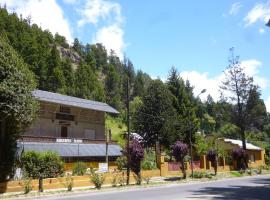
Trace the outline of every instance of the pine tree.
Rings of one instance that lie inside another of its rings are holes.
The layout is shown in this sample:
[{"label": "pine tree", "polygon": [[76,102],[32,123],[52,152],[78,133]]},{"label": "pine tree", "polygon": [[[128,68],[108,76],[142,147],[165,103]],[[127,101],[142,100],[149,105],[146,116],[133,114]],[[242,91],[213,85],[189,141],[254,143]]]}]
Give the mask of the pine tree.
[{"label": "pine tree", "polygon": [[178,115],[177,130],[177,139],[180,140],[184,141],[185,143],[189,143],[189,139],[190,131],[192,134],[192,141],[194,141],[194,135],[197,130],[198,130],[199,122],[197,118],[196,117],[195,110],[195,106],[191,103],[191,99],[193,98],[192,90],[188,87],[185,84],[184,80],[180,77],[178,72],[177,72],[176,68],[173,67],[170,72],[169,77],[168,75],[167,85],[171,93],[174,97],[173,102],[174,107],[176,110]]},{"label": "pine tree", "polygon": [[110,105],[116,108],[117,109],[119,109],[121,106],[120,85],[121,87],[120,79],[119,75],[116,72],[116,71],[113,66],[110,66],[110,67],[105,80],[105,86],[106,98],[106,102]]},{"label": "pine tree", "polygon": [[166,86],[159,80],[153,80],[150,84],[146,91],[142,97],[142,104],[135,113],[134,118],[134,125],[135,131],[143,137],[144,144],[147,146],[151,146],[156,144],[156,142],[160,142],[163,146],[169,147],[175,140],[175,127],[176,113],[172,105],[172,96]]}]

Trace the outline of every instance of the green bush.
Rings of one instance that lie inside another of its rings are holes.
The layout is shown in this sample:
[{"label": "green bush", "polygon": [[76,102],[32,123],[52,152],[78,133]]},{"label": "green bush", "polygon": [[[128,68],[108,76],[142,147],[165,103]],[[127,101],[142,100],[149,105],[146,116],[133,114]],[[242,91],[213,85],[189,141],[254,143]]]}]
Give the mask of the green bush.
[{"label": "green bush", "polygon": [[87,169],[87,165],[83,162],[77,162],[74,166],[72,170],[72,175],[77,176],[82,176],[86,174]]},{"label": "green bush", "polygon": [[67,191],[72,191],[74,183],[73,178],[71,175],[69,175],[65,178],[65,182],[64,185],[67,189]]},{"label": "green bush", "polygon": [[141,168],[144,170],[150,170],[157,169],[156,158],[156,156],[154,152],[152,151],[145,151],[144,157],[145,156],[143,161],[141,165]]},{"label": "green bush", "polygon": [[[193,176],[195,178],[201,179],[202,178],[208,178],[211,179],[214,175],[215,177],[215,174],[210,172],[206,172],[194,171]],[[190,176],[192,176],[191,174]]]},{"label": "green bush", "polygon": [[46,178],[52,178],[57,177],[62,174],[64,170],[63,167],[63,163],[60,156],[57,153],[49,151],[41,152],[32,151],[28,151],[23,154],[21,159],[23,172],[24,172],[27,177],[36,178],[41,178],[39,177]]},{"label": "green bush", "polygon": [[23,182],[24,194],[28,194],[32,189],[33,187],[32,186],[32,182],[31,178],[25,177],[23,180]]},{"label": "green bush", "polygon": [[57,177],[62,174],[63,174],[63,163],[60,157],[57,153],[48,151],[43,152],[29,151],[30,152],[25,152],[22,156],[21,160],[23,172],[24,173],[26,177],[33,178],[38,178],[39,180],[39,191],[43,193],[43,179],[46,178],[52,178]]},{"label": "green bush", "polygon": [[244,174],[237,171],[231,171],[230,174],[234,177],[242,177],[243,175]]},{"label": "green bush", "polygon": [[[193,177],[195,178],[199,178],[199,179],[204,177],[204,176],[203,172],[195,171],[193,173]],[[191,176],[192,176],[192,175],[191,174]]]},{"label": "green bush", "polygon": [[95,188],[100,189],[101,189],[102,186],[105,180],[105,177],[101,174],[98,173],[93,170],[91,170],[91,173],[90,178],[91,182],[95,185]]},{"label": "green bush", "polygon": [[114,175],[112,181],[112,187],[117,187],[118,179],[117,180],[117,175]]},{"label": "green bush", "polygon": [[116,161],[117,166],[118,170],[122,171],[123,170],[126,168],[127,164],[127,157],[125,156],[120,156],[122,157],[118,157]]},{"label": "green bush", "polygon": [[124,173],[122,173],[122,175],[118,178],[118,182],[120,186],[124,186],[126,183],[126,179]]}]

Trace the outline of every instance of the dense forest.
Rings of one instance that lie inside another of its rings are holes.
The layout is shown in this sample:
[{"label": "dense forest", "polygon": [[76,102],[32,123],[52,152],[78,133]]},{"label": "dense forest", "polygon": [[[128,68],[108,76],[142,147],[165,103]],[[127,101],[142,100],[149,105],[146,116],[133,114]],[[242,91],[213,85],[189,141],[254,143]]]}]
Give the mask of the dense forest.
[{"label": "dense forest", "polygon": [[[119,119],[125,122],[126,118],[126,99],[127,81],[129,81],[131,106],[131,128],[138,133],[148,130],[149,135],[145,136],[147,145],[151,145],[156,140],[163,140],[164,145],[168,146],[178,139],[188,141],[188,133],[192,128],[192,132],[216,133],[223,137],[241,139],[239,127],[235,117],[236,105],[227,100],[224,96],[216,103],[209,94],[206,101],[202,102],[199,97],[193,94],[193,86],[179,76],[179,72],[174,68],[169,71],[167,81],[154,80],[147,74],[140,70],[136,71],[131,60],[126,57],[122,60],[112,50],[108,52],[102,44],[83,44],[77,39],[70,45],[64,37],[58,34],[53,35],[50,31],[42,29],[31,22],[31,18],[24,19],[14,13],[9,14],[5,8],[0,8],[0,36],[14,49],[27,65],[30,70],[34,73],[38,88],[40,89],[83,98],[106,102],[120,111]],[[248,92],[248,97],[245,109],[245,113],[247,117],[246,125],[246,139],[264,147],[269,146],[270,130],[270,116],[261,97],[260,88],[254,85]],[[151,127],[155,127],[154,131]]]}]

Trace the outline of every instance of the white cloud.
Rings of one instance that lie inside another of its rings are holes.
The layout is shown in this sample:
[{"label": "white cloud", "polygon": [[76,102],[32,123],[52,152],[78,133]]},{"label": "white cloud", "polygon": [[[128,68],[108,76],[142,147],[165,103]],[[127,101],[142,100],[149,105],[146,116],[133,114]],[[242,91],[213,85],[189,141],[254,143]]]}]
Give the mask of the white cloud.
[{"label": "white cloud", "polygon": [[15,11],[18,15],[23,15],[21,16],[25,18],[29,16],[31,17],[31,21],[42,27],[43,29],[47,29],[54,34],[58,32],[60,35],[64,35],[70,43],[73,39],[72,34],[67,19],[64,18],[63,12],[61,8],[56,2],[56,0],[38,0],[40,1],[34,0],[0,0],[1,5],[7,4],[6,5],[8,10],[11,12]]},{"label": "white cloud", "polygon": [[237,15],[239,13],[240,9],[242,6],[243,5],[239,2],[235,2],[237,3],[233,3],[229,12],[230,15]]},{"label": "white cloud", "polygon": [[[207,89],[206,93],[200,95],[201,100],[206,100],[207,95],[210,94],[216,102],[220,97],[220,87],[222,83],[222,80],[224,80],[224,73],[219,74],[211,78],[207,72],[201,73],[200,73],[196,71],[185,71],[180,73],[180,76],[185,80],[189,80],[192,86],[193,84],[194,88],[194,94],[197,95],[204,89]],[[262,88],[260,89],[264,89],[269,86],[267,80],[259,75],[259,69],[262,65],[261,62],[254,59],[250,59],[252,60],[248,60],[242,61],[241,65],[244,69],[245,73],[249,76],[254,78],[254,82]]]},{"label": "white cloud", "polygon": [[78,25],[81,26],[85,25],[86,23],[97,24],[100,20],[104,20],[113,17],[113,21],[119,23],[123,22],[122,21],[121,10],[121,6],[117,3],[101,0],[88,0],[85,5],[84,9],[82,9],[78,10],[82,17],[78,22]]},{"label": "white cloud", "polygon": [[110,26],[104,27],[98,30],[94,37],[93,38],[92,42],[95,43],[103,43],[104,46],[108,49],[113,49],[117,55],[121,57],[122,58],[123,53],[122,51],[125,47],[125,42],[124,44],[123,37],[124,33],[123,30],[116,25],[112,25]]},{"label": "white cloud", "polygon": [[266,78],[259,76],[259,68],[260,68],[262,64],[261,62],[254,59],[250,59],[252,60],[246,60],[241,62],[241,66],[243,67],[245,72],[248,76],[253,77],[254,81],[254,83],[261,87],[263,89],[267,88],[268,86],[268,82]]},{"label": "white cloud", "polygon": [[254,6],[248,13],[244,19],[245,25],[248,26],[253,24],[260,20],[261,22],[262,20],[265,24],[270,18],[270,2],[266,2],[268,3],[259,3]]},{"label": "white cloud", "polygon": [[260,28],[259,31],[260,34],[264,34],[265,33],[265,29],[264,28]]},{"label": "white cloud", "polygon": [[81,18],[78,22],[78,27],[82,27],[88,23],[98,26],[103,22],[103,25],[99,27],[96,33],[92,38],[92,42],[96,42],[103,43],[107,50],[113,49],[120,58],[123,58],[123,52],[126,46],[127,46],[124,41],[124,37],[123,22],[123,17],[121,12],[121,8],[120,4],[113,2],[102,0],[87,0],[87,1],[83,9],[77,10],[81,16]]},{"label": "white cloud", "polygon": [[265,103],[266,104],[267,112],[269,112],[270,114],[270,96],[269,96]]},{"label": "white cloud", "polygon": [[185,80],[189,80],[192,86],[193,84],[194,88],[194,92],[195,96],[200,94],[200,92],[204,89],[208,90],[206,92],[206,93],[200,95],[200,97],[202,100],[206,100],[206,98],[208,95],[209,94],[217,101],[219,98],[220,97],[219,86],[221,82],[223,76],[222,74],[214,77],[210,78],[208,73],[207,72],[203,73],[200,73],[196,71],[190,71],[192,72],[186,71],[182,72],[181,71],[180,76]]}]

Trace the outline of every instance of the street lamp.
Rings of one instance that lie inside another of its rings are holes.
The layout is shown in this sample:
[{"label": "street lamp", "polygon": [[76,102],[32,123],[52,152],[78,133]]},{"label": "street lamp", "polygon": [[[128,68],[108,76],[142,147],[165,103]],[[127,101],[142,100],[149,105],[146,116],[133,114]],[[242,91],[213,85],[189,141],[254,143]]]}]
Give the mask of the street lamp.
[{"label": "street lamp", "polygon": [[[192,153],[193,155],[192,150],[192,135],[191,131],[190,116],[190,109],[188,113],[189,127],[189,136],[190,150],[191,166],[192,178],[192,180],[194,176],[193,167],[193,157]],[[197,98],[202,94],[206,92],[206,89],[203,89],[197,96]]]},{"label": "street lamp", "polygon": [[266,26],[270,27],[270,18],[266,24]]}]

